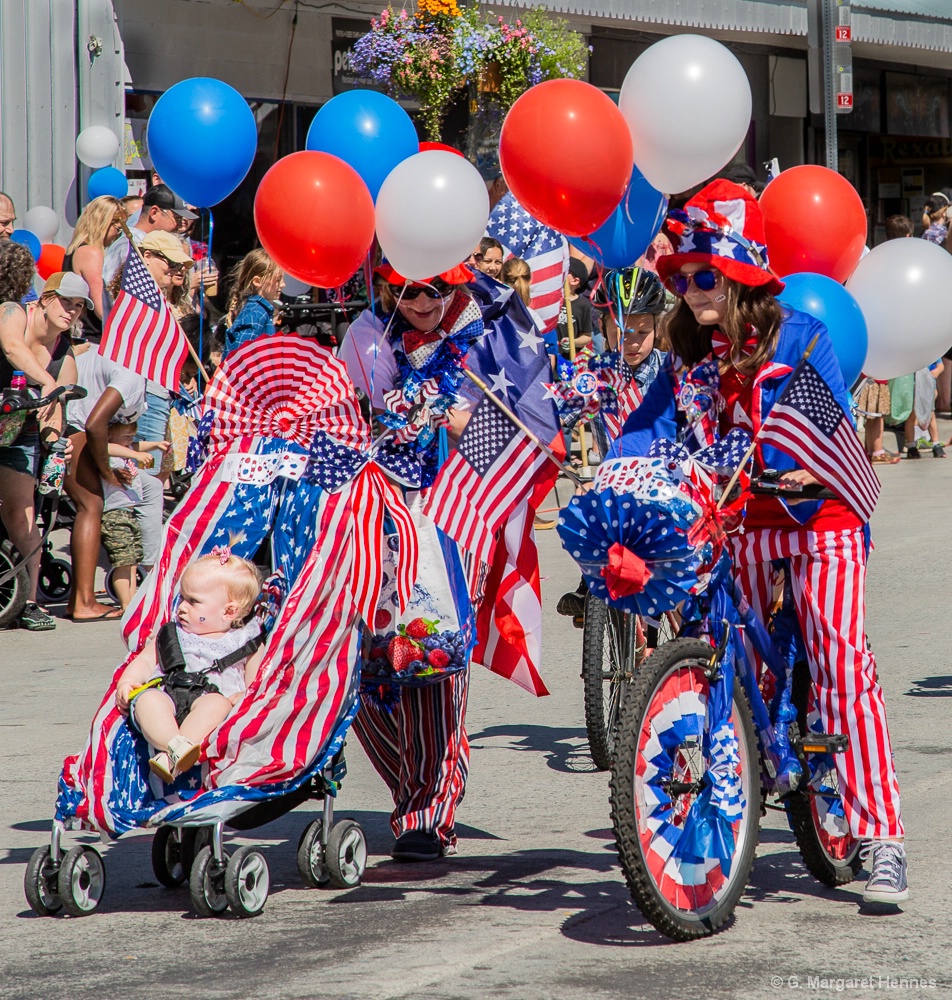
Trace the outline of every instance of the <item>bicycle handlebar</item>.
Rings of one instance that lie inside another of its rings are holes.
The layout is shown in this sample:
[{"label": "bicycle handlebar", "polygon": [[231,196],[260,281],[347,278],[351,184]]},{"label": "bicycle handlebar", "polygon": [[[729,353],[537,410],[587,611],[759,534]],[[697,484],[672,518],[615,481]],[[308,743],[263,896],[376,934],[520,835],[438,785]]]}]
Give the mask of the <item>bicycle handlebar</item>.
[{"label": "bicycle handlebar", "polygon": [[5,390],[0,396],[0,415],[7,416],[14,413],[40,409],[58,400],[64,403],[68,401],[81,399],[87,397],[87,389],[77,385],[66,385],[55,388],[48,396],[35,399],[24,395],[18,390]]}]

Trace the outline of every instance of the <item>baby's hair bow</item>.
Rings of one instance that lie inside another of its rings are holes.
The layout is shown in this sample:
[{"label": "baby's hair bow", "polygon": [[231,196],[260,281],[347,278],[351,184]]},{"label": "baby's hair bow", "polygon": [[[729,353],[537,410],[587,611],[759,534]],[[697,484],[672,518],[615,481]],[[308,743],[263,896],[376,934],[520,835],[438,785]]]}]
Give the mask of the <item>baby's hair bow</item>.
[{"label": "baby's hair bow", "polygon": [[231,557],[231,551],[230,546],[226,545],[212,547],[211,555],[218,557],[221,565],[226,565]]}]

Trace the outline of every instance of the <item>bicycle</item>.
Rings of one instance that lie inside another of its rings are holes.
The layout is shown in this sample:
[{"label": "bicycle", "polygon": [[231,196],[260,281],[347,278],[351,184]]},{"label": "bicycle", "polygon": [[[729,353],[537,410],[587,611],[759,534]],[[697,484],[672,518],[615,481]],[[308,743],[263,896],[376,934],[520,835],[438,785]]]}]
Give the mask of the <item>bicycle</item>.
[{"label": "bicycle", "polygon": [[[611,776],[611,812],[620,861],[632,896],[645,918],[670,939],[685,941],[712,934],[730,919],[748,881],[768,796],[776,795],[787,815],[805,866],[820,882],[833,887],[853,880],[860,867],[860,842],[851,837],[843,812],[833,756],[849,749],[848,736],[822,733],[811,700],[812,685],[788,572],[784,574],[783,597],[767,628],[756,616],[733,581],[724,554],[708,588],[685,607],[683,636],[661,645],[638,670],[620,707],[617,749]],[[739,634],[741,629],[766,666],[775,690],[768,705]],[[830,491],[814,488],[794,489],[766,479],[751,484],[755,492],[796,492],[805,497],[828,498]]]},{"label": "bicycle", "polygon": [[[8,625],[19,617],[27,601],[29,586],[27,563],[36,550],[23,556],[8,538],[4,527],[0,521],[0,629]],[[48,510],[41,513],[40,518],[44,526],[39,547],[42,551],[38,592],[45,599],[55,599],[68,593],[70,578],[70,565],[52,557],[49,535],[56,524],[60,493],[56,490]],[[85,398],[87,390],[74,384],[56,387],[48,396],[39,398],[26,397],[17,391],[6,391],[0,394],[0,418],[41,409],[57,401],[63,407],[67,401]],[[54,450],[65,451],[66,439],[62,436],[53,446]]]}]

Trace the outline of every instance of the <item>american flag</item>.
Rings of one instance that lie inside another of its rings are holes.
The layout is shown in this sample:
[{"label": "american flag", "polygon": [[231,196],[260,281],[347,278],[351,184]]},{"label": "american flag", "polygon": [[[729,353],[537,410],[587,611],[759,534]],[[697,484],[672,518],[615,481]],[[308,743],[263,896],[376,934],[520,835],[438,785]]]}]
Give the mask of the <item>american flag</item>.
[{"label": "american flag", "polygon": [[[486,597],[479,605],[477,615],[477,641],[471,659],[538,695],[548,694],[540,675],[542,610],[537,551],[533,531],[533,516],[559,472],[551,461],[540,469],[536,485],[514,510],[496,540],[484,589]],[[550,446],[561,458],[565,453],[554,402],[548,397],[542,383],[550,377],[549,359],[534,322],[519,298],[507,290],[504,301],[497,283],[479,273],[470,289],[482,309],[487,334],[473,345],[466,359],[468,367],[482,378],[542,442]]]},{"label": "american flag", "polygon": [[625,386],[618,393],[615,413],[602,408],[599,414],[604,424],[610,440],[614,441],[621,436],[624,424],[628,417],[640,404],[643,398],[643,394],[635,379],[631,378]]},{"label": "american flag", "polygon": [[483,563],[489,562],[495,533],[519,504],[524,502],[541,469],[550,461],[538,446],[490,400],[484,397],[478,404],[461,436],[456,449],[441,469],[428,494],[424,511],[442,530]]},{"label": "american flag", "polygon": [[154,381],[171,391],[178,391],[180,371],[189,353],[186,337],[169,310],[166,300],[136,249],[130,246],[123,272],[119,293],[105,323],[100,350],[101,355]]},{"label": "american flag", "polygon": [[569,260],[568,243],[564,236],[534,219],[516,200],[511,193],[507,193],[494,208],[489,219],[487,235],[496,239],[503,245],[505,255],[524,259],[533,272],[530,289],[532,307],[541,317],[545,333],[557,326],[562,301],[564,282]]},{"label": "american flag", "polygon": [[797,368],[761,427],[760,441],[771,444],[792,457],[824,485],[834,492],[865,522],[871,517],[881,488],[856,434],[853,424],[827,384],[809,361],[804,360]]}]

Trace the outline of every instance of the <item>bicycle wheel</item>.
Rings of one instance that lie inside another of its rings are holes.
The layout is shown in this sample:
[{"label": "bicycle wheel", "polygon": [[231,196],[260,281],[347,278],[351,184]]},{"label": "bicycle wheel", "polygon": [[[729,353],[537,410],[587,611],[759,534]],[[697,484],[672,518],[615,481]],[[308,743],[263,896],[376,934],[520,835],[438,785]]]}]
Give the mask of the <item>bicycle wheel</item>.
[{"label": "bicycle wheel", "polygon": [[[804,865],[818,881],[831,887],[846,884],[855,878],[862,864],[860,856],[861,842],[851,836],[843,806],[834,754],[805,754],[809,778],[804,787],[784,799],[790,824]],[[799,663],[794,667],[793,702],[798,714],[798,733],[808,732],[821,733],[823,729],[814,701],[814,690],[808,666]]]},{"label": "bicycle wheel", "polygon": [[3,539],[0,543],[0,577],[10,577],[0,585],[0,628],[7,626],[17,619],[25,607],[29,585],[29,578],[27,568],[18,551],[9,540]]},{"label": "bicycle wheel", "polygon": [[592,759],[599,770],[611,769],[620,706],[630,679],[634,664],[634,638],[635,624],[630,614],[609,607],[602,601],[590,593],[586,596],[582,650],[582,677],[584,685],[584,713]]},{"label": "bicycle wheel", "polygon": [[[622,708],[611,785],[612,818],[621,864],[632,896],[645,918],[670,939],[685,941],[712,934],[729,919],[746,886],[759,836],[759,759],[749,705],[739,683],[735,683],[729,720],[733,724],[710,734],[708,716],[710,685],[706,670],[712,651],[707,642],[685,638],[671,641],[653,653],[636,673]],[[720,850],[708,849],[707,844],[720,842]]]}]

